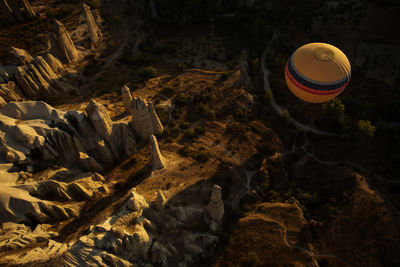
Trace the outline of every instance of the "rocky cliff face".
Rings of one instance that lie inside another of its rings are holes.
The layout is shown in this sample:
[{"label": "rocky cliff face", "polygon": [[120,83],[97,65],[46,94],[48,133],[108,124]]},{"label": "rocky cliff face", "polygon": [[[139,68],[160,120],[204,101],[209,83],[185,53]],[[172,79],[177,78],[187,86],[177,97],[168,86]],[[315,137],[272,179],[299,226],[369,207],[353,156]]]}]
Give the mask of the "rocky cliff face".
[{"label": "rocky cliff face", "polygon": [[[50,165],[60,160],[70,166],[78,166],[85,170],[101,171],[113,165],[117,161],[131,155],[136,152],[136,139],[129,124],[124,122],[112,122],[103,106],[92,100],[86,108],[87,114],[76,111],[66,111],[57,110],[43,102],[31,101],[17,103],[11,102],[0,110],[0,136],[1,142],[0,156],[18,165],[22,168],[31,166],[35,169],[40,168],[44,161]],[[36,151],[35,157],[31,157],[31,151]]]}]

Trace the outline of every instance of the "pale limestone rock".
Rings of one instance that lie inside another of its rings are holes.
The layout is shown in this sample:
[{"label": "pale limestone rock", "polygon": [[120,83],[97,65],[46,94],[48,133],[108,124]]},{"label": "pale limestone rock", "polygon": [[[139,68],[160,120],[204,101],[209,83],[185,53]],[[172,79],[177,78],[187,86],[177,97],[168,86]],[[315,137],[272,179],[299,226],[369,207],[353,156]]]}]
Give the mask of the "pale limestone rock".
[{"label": "pale limestone rock", "polygon": [[85,110],[92,124],[96,131],[100,136],[104,138],[108,138],[111,135],[112,131],[112,127],[113,123],[110,117],[109,117],[107,109],[104,106],[92,99],[91,99]]},{"label": "pale limestone rock", "polygon": [[157,196],[154,203],[156,208],[159,210],[161,210],[166,203],[167,200],[165,196],[164,197],[164,193],[160,190],[158,190]]},{"label": "pale limestone rock", "polygon": [[0,95],[6,102],[17,101],[21,99],[23,95],[18,86],[13,81],[9,81],[9,82],[2,84],[0,84]]},{"label": "pale limestone rock", "polygon": [[129,114],[130,112],[130,106],[132,101],[132,97],[130,91],[130,90],[125,84],[121,89],[122,98],[126,113]]},{"label": "pale limestone rock", "polygon": [[90,8],[84,2],[83,5],[83,13],[86,21],[89,34],[89,37],[92,43],[95,43],[101,38],[102,34],[95,21],[91,12]]},{"label": "pale limestone rock", "polygon": [[3,97],[0,96],[0,108],[4,107],[7,103],[3,98]]},{"label": "pale limestone rock", "polygon": [[49,82],[55,79],[61,78],[53,71],[53,70],[51,66],[40,56],[36,56],[34,60],[34,63],[36,67],[40,72],[45,79]]},{"label": "pale limestone rock", "polygon": [[139,212],[140,214],[143,209],[144,208],[148,208],[149,206],[143,196],[138,193],[137,194],[136,188],[132,188],[130,194],[129,193],[129,198],[127,202],[127,206],[130,210]]},{"label": "pale limestone rock", "polygon": [[76,199],[85,200],[89,199],[92,197],[93,193],[77,183],[71,183],[73,184],[69,184],[67,190],[68,191],[70,195],[75,196]]},{"label": "pale limestone rock", "polygon": [[56,41],[57,39],[58,46],[62,54],[68,63],[79,61],[78,60],[80,59],[80,55],[73,42],[71,39],[69,34],[65,27],[60,21],[56,20],[55,20],[53,25],[55,37]]},{"label": "pale limestone rock", "polygon": [[30,96],[35,96],[39,90],[39,88],[35,83],[32,78],[26,72],[26,68],[22,67],[18,67],[17,71],[15,75],[16,80],[19,85],[23,91],[25,95]]},{"label": "pale limestone rock", "polygon": [[47,94],[50,90],[50,84],[46,81],[38,70],[33,64],[29,64],[29,70],[34,81],[37,86],[45,92],[47,92]]},{"label": "pale limestone rock", "polygon": [[15,64],[20,65],[25,65],[29,64],[32,60],[32,57],[26,50],[17,48],[12,46],[10,49],[10,53],[12,57]]},{"label": "pale limestone rock", "polygon": [[161,123],[157,115],[151,102],[147,102],[147,101],[139,97],[134,97],[130,106],[130,110],[132,115],[132,123],[134,130],[135,134],[142,140],[149,140],[150,135],[154,135],[160,133],[163,128]]},{"label": "pale limestone rock", "polygon": [[205,208],[208,213],[211,217],[212,218],[217,221],[221,221],[222,218],[224,214],[224,205],[222,200],[221,189],[219,186],[214,184],[212,193],[211,198],[209,203]]},{"label": "pale limestone rock", "polygon": [[164,168],[165,164],[164,163],[164,159],[160,152],[157,140],[155,136],[153,135],[151,135],[149,139],[150,146],[151,160],[152,169],[154,170],[158,170]]},{"label": "pale limestone rock", "polygon": [[37,189],[31,194],[37,196],[43,199],[47,199],[50,195],[56,196],[57,200],[60,201],[69,201],[73,199],[66,193],[67,189],[64,183],[53,180],[48,180],[39,183]]},{"label": "pale limestone rock", "polygon": [[63,66],[61,62],[55,57],[50,53],[48,53],[45,55],[45,59],[48,64],[49,64],[51,68],[55,73],[59,73],[63,70]]}]

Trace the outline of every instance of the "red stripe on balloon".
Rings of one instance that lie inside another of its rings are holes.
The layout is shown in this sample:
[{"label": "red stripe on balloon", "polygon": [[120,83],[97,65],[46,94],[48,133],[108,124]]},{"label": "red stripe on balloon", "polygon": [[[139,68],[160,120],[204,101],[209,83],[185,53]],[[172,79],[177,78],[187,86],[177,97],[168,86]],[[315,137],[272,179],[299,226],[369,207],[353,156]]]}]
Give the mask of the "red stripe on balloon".
[{"label": "red stripe on balloon", "polygon": [[311,94],[320,95],[332,95],[344,90],[348,83],[347,83],[343,86],[339,88],[334,90],[324,91],[317,90],[307,87],[300,83],[296,80],[294,78],[290,73],[288,69],[287,64],[285,69],[286,75],[293,84],[301,90],[307,92]]}]

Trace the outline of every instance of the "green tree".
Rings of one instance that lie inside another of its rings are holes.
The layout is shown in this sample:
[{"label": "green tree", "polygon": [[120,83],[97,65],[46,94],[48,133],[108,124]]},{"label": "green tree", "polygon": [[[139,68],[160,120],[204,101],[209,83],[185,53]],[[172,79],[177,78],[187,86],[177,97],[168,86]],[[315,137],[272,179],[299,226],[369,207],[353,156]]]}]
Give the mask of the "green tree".
[{"label": "green tree", "polygon": [[344,129],[346,125],[345,106],[341,101],[339,98],[335,98],[329,102],[322,105],[323,110],[324,124],[329,130],[335,130],[339,129],[342,130]]},{"label": "green tree", "polygon": [[357,127],[356,136],[357,136],[359,140],[364,141],[373,137],[374,137],[376,129],[376,128],[370,121],[366,120],[360,120],[358,121],[357,122]]}]

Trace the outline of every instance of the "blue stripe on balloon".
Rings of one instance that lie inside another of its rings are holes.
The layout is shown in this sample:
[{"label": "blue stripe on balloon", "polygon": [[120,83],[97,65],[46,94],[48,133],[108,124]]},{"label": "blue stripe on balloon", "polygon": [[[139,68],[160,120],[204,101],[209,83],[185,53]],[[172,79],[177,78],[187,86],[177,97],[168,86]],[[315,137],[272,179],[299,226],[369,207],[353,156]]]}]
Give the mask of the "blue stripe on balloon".
[{"label": "blue stripe on balloon", "polygon": [[339,88],[343,86],[348,82],[349,78],[348,76],[336,82],[330,83],[314,81],[311,82],[308,78],[308,80],[295,69],[294,64],[292,64],[292,56],[288,61],[288,69],[290,73],[293,77],[294,78],[303,85],[316,90],[321,90],[325,91],[338,89]]}]

